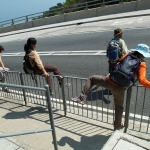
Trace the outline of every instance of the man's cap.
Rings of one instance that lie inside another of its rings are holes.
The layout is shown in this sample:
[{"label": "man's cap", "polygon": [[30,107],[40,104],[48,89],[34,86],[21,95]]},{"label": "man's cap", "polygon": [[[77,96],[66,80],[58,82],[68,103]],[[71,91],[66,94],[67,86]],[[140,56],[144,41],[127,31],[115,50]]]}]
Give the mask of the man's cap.
[{"label": "man's cap", "polygon": [[0,45],[0,50],[4,51],[4,49],[2,45]]},{"label": "man's cap", "polygon": [[119,28],[118,28],[114,30],[114,36],[116,36],[124,32],[125,31]]},{"label": "man's cap", "polygon": [[137,49],[131,49],[131,51],[136,51],[143,55],[143,56],[147,58],[150,57],[149,50],[149,46],[145,44],[138,44],[136,48]]}]

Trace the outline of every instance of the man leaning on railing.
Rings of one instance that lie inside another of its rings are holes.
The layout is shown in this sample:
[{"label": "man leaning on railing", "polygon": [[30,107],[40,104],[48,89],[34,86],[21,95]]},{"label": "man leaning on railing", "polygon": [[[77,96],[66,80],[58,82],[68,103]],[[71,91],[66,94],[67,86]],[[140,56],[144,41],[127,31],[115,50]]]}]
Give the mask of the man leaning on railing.
[{"label": "man leaning on railing", "polygon": [[[147,45],[143,44],[138,44],[136,48],[137,49],[130,50],[133,52],[130,54],[126,54],[126,57],[124,54],[123,58],[120,59],[120,61],[116,66],[114,71],[106,76],[102,75],[94,75],[88,78],[88,79],[81,93],[78,97],[74,98],[72,98],[73,101],[79,103],[83,105],[86,100],[88,94],[93,85],[98,85],[108,89],[112,92],[114,98],[115,108],[115,115],[114,126],[114,130],[119,129],[124,127],[122,120],[123,109],[124,97],[125,92],[130,83],[130,82],[132,80],[133,81],[133,85],[134,83],[134,75],[137,75],[137,79],[138,79],[140,84],[147,88],[150,88],[150,80],[149,82],[146,78],[146,64],[144,60],[142,59],[150,57],[149,51],[149,47]],[[132,72],[132,76],[133,75],[131,79],[129,78]],[[122,65],[124,67],[120,68],[118,66],[122,67],[120,66]],[[126,71],[127,74],[124,74],[126,73],[121,71]],[[130,71],[130,67],[132,66],[132,68]],[[126,61],[126,62],[124,61],[125,59]],[[121,65],[119,65],[120,62]],[[136,68],[134,67],[137,66]],[[119,68],[118,70],[116,69]]]}]

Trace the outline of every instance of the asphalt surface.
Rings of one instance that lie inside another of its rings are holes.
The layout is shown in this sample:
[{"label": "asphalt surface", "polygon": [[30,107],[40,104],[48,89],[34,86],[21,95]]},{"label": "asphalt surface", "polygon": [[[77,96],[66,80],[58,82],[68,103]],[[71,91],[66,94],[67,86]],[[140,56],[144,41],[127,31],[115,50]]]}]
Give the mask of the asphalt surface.
[{"label": "asphalt surface", "polygon": [[[49,37],[45,38],[38,38],[37,52],[38,51],[42,52],[47,51],[65,51],[94,50],[105,50],[107,46],[108,41],[111,39],[113,32],[111,31],[107,31],[105,32],[85,33],[60,36]],[[107,74],[108,72],[108,64],[105,55],[89,56],[84,55],[80,56],[79,55],[75,56],[67,55],[68,56],[63,55],[55,56],[48,55],[50,56],[41,56],[41,58],[44,62],[48,62],[55,65],[59,67],[62,73],[62,74],[67,75],[83,77],[88,77],[89,75],[96,74]],[[150,30],[146,29],[135,29],[133,30],[126,30],[123,35],[123,37],[129,49],[134,48],[135,48],[138,43],[143,43],[149,45],[149,40]],[[21,56],[11,56],[7,57],[3,57],[3,60],[6,66],[12,70],[23,71],[22,68],[22,61],[23,57]],[[26,40],[23,40],[19,41],[15,41],[2,43],[3,47],[4,46],[7,53],[21,52],[25,51],[23,49],[24,43],[25,45]],[[150,73],[150,69],[148,65],[147,67],[148,73]],[[148,59],[146,61],[149,65],[150,61],[149,59]]]},{"label": "asphalt surface", "polygon": [[[37,51],[41,51],[39,52],[46,51],[69,51],[92,50],[105,50],[107,46],[108,43],[113,36],[113,31],[105,31],[101,32],[94,32],[78,34],[74,34],[58,36],[46,37],[45,38],[41,37],[42,38],[38,37],[37,40]],[[135,29],[125,30],[124,35],[123,33],[123,38],[125,41],[129,49],[131,49],[135,48],[138,43],[143,43],[149,45],[149,37],[150,31],[148,28],[144,29],[137,29],[139,28]],[[5,48],[7,53],[22,52],[24,51],[24,44],[26,43],[26,39],[22,40],[18,40],[5,42],[1,42],[1,43]],[[28,37],[32,37],[32,32],[31,35]]]},{"label": "asphalt surface", "polygon": [[[150,31],[148,26],[150,21],[149,16],[142,20],[141,18],[120,19],[118,24],[118,20],[114,21],[106,21],[86,24],[75,26],[71,26],[60,28],[54,29],[50,29],[14,35],[7,37],[1,37],[1,44],[5,47],[6,53],[10,53],[23,52],[23,48],[26,41],[29,37],[33,37],[37,38],[37,52],[54,51],[78,51],[97,50],[102,51],[100,50],[105,50],[109,41],[113,36],[113,32],[114,28],[119,27],[125,29],[123,37],[129,49],[135,48],[138,43],[143,43],[149,45],[149,39]],[[100,74],[104,75],[108,73],[108,61],[105,55],[55,55],[41,56],[42,62],[48,62],[55,65],[59,68],[63,75],[72,76],[76,76],[86,78],[89,76],[96,74]],[[144,94],[143,89],[138,91],[136,95],[136,88],[134,88],[132,96],[131,113],[135,112],[139,114],[143,114],[147,116],[149,115],[149,105],[150,107],[149,98],[149,89],[146,93],[145,101],[143,104]],[[6,67],[10,68],[10,70],[23,71],[22,66],[22,62],[23,56],[4,56],[3,61]],[[150,81],[150,66],[147,64],[147,73],[148,73],[147,77]],[[136,101],[136,97],[138,94],[138,100],[137,109],[134,105]],[[146,59],[146,63],[150,65],[150,59]],[[93,105],[97,105],[97,101],[96,101],[91,104]],[[103,105],[99,100],[98,105]],[[144,112],[142,112],[142,108],[144,108]],[[99,98],[102,100],[102,97]]]}]

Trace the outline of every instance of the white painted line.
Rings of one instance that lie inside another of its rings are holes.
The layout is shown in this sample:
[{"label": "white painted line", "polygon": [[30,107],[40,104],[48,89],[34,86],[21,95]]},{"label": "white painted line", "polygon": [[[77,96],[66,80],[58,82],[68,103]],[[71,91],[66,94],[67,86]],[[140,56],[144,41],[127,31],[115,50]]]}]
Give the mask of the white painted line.
[{"label": "white painted line", "polygon": [[95,32],[103,27],[98,27],[95,31],[94,29]]},{"label": "white painted line", "polygon": [[[86,51],[82,50],[80,51],[50,51],[40,52],[36,52],[41,56],[56,55],[62,56],[67,55],[106,55],[106,50],[87,50],[89,51],[85,50]],[[12,56],[10,57],[15,56],[23,56],[26,54],[23,52],[21,53],[3,53],[2,56],[8,57]]]}]

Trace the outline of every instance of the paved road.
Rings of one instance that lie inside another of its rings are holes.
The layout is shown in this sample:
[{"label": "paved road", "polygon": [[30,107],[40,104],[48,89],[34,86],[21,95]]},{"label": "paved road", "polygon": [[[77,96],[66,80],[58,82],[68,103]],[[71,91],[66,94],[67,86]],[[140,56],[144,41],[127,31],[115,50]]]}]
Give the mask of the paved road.
[{"label": "paved road", "polygon": [[[43,38],[38,38],[38,44],[37,51],[67,51],[72,50],[70,51],[79,50],[105,50],[108,42],[111,37],[112,37],[113,31],[104,31],[102,32],[85,33],[79,34],[75,34],[60,36],[47,37]],[[70,75],[83,77],[87,77],[92,74],[107,74],[107,70],[108,66],[106,57],[104,55],[90,56],[83,55],[81,56],[77,55],[75,56],[63,55],[59,55],[55,56],[52,55],[48,56],[41,56],[42,60],[46,62],[49,62],[58,66],[65,75]],[[124,38],[127,44],[129,49],[131,48],[135,48],[138,43],[144,43],[149,45],[149,40],[150,30],[146,28],[147,29],[136,29],[126,30],[124,33]],[[8,56],[3,59],[6,66],[10,68],[11,70],[15,70],[22,71],[22,61],[23,57],[21,56]],[[6,50],[6,52],[12,53],[17,52],[23,52],[23,46],[25,42],[25,40],[17,41],[19,40],[13,40],[15,41],[3,42],[2,43]],[[150,72],[149,65],[148,67],[148,72]],[[147,60],[148,64],[150,63],[150,60]]]},{"label": "paved road", "polygon": [[[85,24],[68,26],[64,27],[54,28],[43,30],[30,32],[19,34],[3,37],[1,37],[1,43],[6,49],[5,53],[10,53],[23,52],[23,48],[26,41],[29,37],[36,37],[38,41],[37,51],[41,52],[50,51],[74,51],[97,50],[101,51],[106,49],[107,44],[113,36],[113,32],[114,28],[119,27],[125,29],[123,36],[126,42],[129,49],[135,48],[138,43],[144,43],[149,45],[149,38],[150,32],[149,28],[150,18],[149,16],[143,16],[142,18],[138,17],[122,19],[111,20],[98,22],[88,23]],[[76,76],[87,77],[92,74],[97,74],[101,73],[103,74],[107,74],[107,60],[104,55],[90,56],[68,56],[58,55],[56,56],[41,56],[42,59],[58,66],[65,75],[72,75]],[[12,56],[10,57],[6,57],[3,59],[7,67],[8,67],[12,70],[17,70],[22,71],[22,56]],[[147,61],[149,65],[149,60],[147,60]]]},{"label": "paved road", "polygon": [[[26,41],[30,37],[36,37],[38,41],[37,51],[41,52],[50,51],[78,51],[97,50],[102,51],[100,50],[105,50],[108,42],[113,36],[113,32],[114,28],[119,27],[126,29],[123,36],[127,44],[128,48],[135,48],[138,43],[144,43],[149,45],[149,38],[150,32],[149,28],[150,18],[149,16],[142,16],[144,17],[139,17],[124,19],[104,21],[100,22],[96,22],[78,25],[69,26],[43,30],[14,35],[3,37],[1,37],[1,44],[5,47],[6,53],[10,53],[23,52],[23,47]],[[63,75],[77,76],[82,77],[87,77],[93,74],[108,74],[108,65],[106,57],[103,55],[63,55],[55,55],[41,56],[42,60],[50,63],[54,64],[59,67]],[[23,56],[16,56],[12,55],[12,56],[3,57],[4,62],[6,66],[12,70],[22,71],[22,62]],[[146,106],[149,106],[149,92],[147,92],[146,99]],[[142,103],[143,102],[139,101],[138,108],[142,108]],[[150,67],[149,65],[147,65],[148,71],[146,72],[150,73]],[[150,74],[146,75],[150,81]],[[150,60],[148,59],[145,61],[150,64]],[[141,114],[141,109],[138,109],[138,113]],[[146,109],[146,114],[149,114],[147,107]],[[143,94],[143,90],[140,93],[141,97]],[[134,108],[134,105],[131,107]]]}]

